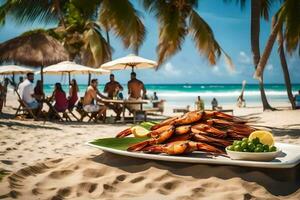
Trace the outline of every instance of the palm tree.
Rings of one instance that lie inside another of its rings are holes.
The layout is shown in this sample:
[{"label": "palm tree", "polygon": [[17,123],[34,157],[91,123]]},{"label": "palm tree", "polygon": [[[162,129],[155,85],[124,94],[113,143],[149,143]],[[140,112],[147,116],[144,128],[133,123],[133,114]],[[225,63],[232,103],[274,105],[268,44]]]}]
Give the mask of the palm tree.
[{"label": "palm tree", "polygon": [[[258,64],[260,60],[260,44],[259,40],[260,36],[260,20],[261,14],[267,21],[268,19],[268,13],[270,3],[269,0],[251,0],[251,47],[253,55],[253,63],[256,70]],[[269,109],[273,109],[268,102],[265,91],[264,87],[263,76],[259,80],[259,87],[261,95],[261,99],[263,106],[263,110]]]},{"label": "palm tree", "polygon": [[284,41],[282,27],[279,30],[277,38],[278,42],[278,52],[280,59],[283,72],[284,76],[285,83],[287,91],[287,94],[292,107],[292,109],[296,109],[296,105],[294,100],[292,92],[292,88],[290,78],[288,67],[285,55],[284,45]]},{"label": "palm tree", "polygon": [[[285,75],[285,79],[287,87],[289,98],[292,103],[292,98],[290,81],[288,75],[288,70],[285,60],[283,48],[283,41],[287,42],[286,43],[286,47],[287,51],[291,54],[298,49],[300,54],[299,45],[300,47],[300,23],[299,25],[300,17],[300,1],[296,0],[285,0],[281,7],[274,17],[273,19],[274,21],[271,33],[269,37],[262,56],[258,64],[257,69],[255,73],[255,78],[256,76],[259,80],[262,76],[265,67],[271,52],[277,36],[279,36],[279,51],[282,65]],[[283,35],[281,33],[283,26],[285,29]]]},{"label": "palm tree", "polygon": [[208,59],[209,63],[214,65],[220,56],[223,51],[226,59],[231,62],[229,57],[222,49],[216,40],[214,36],[213,32],[209,26],[204,20],[196,11],[198,4],[198,0],[174,0],[170,1],[164,0],[143,0],[143,5],[146,10],[154,14],[158,21],[159,25],[159,40],[157,48],[158,60],[158,64],[159,66],[163,63],[169,58],[180,50],[181,50],[181,46],[185,38],[190,33],[192,37],[197,48],[201,55],[204,55]]},{"label": "palm tree", "polygon": [[[4,24],[6,15],[12,16],[20,23],[37,21],[45,23],[54,22],[58,22],[58,27],[54,30],[63,42],[73,58],[80,56],[82,61],[91,66],[97,67],[105,61],[111,59],[111,51],[110,44],[106,41],[102,35],[102,29],[108,30],[113,30],[117,36],[121,38],[126,48],[133,48],[135,52],[144,41],[145,33],[145,28],[136,11],[129,0],[116,0],[112,1],[106,0],[88,0],[90,1],[76,0],[7,0],[0,8],[0,23]],[[98,24],[97,20],[97,16],[100,16]],[[106,23],[101,23],[106,20]]]}]

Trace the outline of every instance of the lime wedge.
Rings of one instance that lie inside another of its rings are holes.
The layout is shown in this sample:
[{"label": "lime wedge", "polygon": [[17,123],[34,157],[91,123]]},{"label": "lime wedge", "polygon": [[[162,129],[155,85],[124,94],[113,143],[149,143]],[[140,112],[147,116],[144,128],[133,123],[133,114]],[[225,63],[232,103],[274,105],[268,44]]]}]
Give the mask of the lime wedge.
[{"label": "lime wedge", "polygon": [[142,138],[147,137],[147,136],[150,131],[147,129],[141,126],[135,126],[131,128],[131,130],[134,136],[138,138]]}]

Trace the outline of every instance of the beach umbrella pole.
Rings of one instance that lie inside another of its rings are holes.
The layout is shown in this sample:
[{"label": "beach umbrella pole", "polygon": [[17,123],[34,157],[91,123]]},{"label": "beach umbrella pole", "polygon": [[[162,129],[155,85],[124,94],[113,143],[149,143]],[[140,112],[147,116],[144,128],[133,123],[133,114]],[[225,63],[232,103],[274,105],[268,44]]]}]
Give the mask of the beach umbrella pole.
[{"label": "beach umbrella pole", "polygon": [[43,66],[41,66],[40,75],[41,80],[42,84],[44,83],[44,79],[43,70]]},{"label": "beach umbrella pole", "polygon": [[71,84],[71,75],[69,71],[68,73],[69,85]]},{"label": "beach umbrella pole", "polygon": [[91,79],[91,73],[89,73],[88,76],[88,87],[90,85]]}]

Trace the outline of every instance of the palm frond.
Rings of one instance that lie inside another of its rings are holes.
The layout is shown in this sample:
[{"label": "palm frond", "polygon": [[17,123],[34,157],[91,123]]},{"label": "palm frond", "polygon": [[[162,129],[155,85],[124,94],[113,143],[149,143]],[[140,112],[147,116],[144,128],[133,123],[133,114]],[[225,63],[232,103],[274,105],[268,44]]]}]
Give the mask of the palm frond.
[{"label": "palm frond", "polygon": [[100,7],[99,15],[99,19],[100,23],[104,26],[106,30],[113,30],[116,35],[121,38],[126,48],[133,48],[135,51],[143,42],[145,37],[146,31],[143,23],[140,18],[137,10],[135,10],[131,2],[127,0],[116,0],[112,1],[108,0],[103,0]]},{"label": "palm frond", "polygon": [[[57,22],[59,18],[54,5],[54,0],[49,1],[47,0],[29,0],[31,1],[25,0],[8,0],[5,5],[6,5],[7,10],[6,11],[6,15],[13,17],[18,23],[25,23],[40,22],[44,23]],[[61,0],[59,5],[63,6],[67,1],[68,0]],[[9,4],[9,6],[7,5],[6,4]]]},{"label": "palm frond", "polygon": [[[285,26],[284,37],[286,42],[286,46],[287,52],[291,53],[295,52],[300,44],[300,1],[296,0],[286,0],[277,14],[280,21],[281,19]],[[300,51],[299,54],[300,56]]]},{"label": "palm frond", "polygon": [[107,61],[111,56],[111,52],[109,44],[106,41],[101,34],[101,33],[96,30],[97,29],[89,28],[91,29],[86,30],[83,35],[83,40],[84,44],[82,53],[83,57],[83,63],[86,65],[94,67],[98,67],[103,63]]},{"label": "palm frond", "polygon": [[200,54],[204,55],[208,60],[210,64],[215,65],[217,60],[220,56],[221,54],[221,49],[217,41],[215,40],[214,35],[211,29],[207,23],[201,18],[195,10],[192,10],[190,17],[189,24],[189,31],[191,34],[195,42],[196,48],[199,50]]},{"label": "palm frond", "polygon": [[186,23],[186,14],[185,14],[171,4],[163,5],[165,9],[163,13],[156,13],[158,14],[159,24],[160,24],[159,31],[159,43],[157,47],[158,61],[158,66],[159,66],[178,51],[181,50],[181,46],[187,34]]}]

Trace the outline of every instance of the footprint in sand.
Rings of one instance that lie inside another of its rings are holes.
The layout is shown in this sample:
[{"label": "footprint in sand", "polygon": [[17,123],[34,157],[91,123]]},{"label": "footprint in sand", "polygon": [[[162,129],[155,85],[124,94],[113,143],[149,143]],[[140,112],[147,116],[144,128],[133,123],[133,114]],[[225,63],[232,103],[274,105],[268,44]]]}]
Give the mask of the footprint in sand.
[{"label": "footprint in sand", "polygon": [[89,168],[83,171],[83,175],[84,177],[97,178],[104,175],[104,174],[103,170],[99,169],[91,168]]},{"label": "footprint in sand", "polygon": [[99,184],[87,182],[83,182],[85,183],[81,183],[78,185],[78,189],[77,194],[79,193],[82,194],[82,192],[86,192],[91,193],[95,191],[98,185]]},{"label": "footprint in sand", "polygon": [[119,181],[124,181],[125,180],[127,176],[123,174],[118,176],[115,178]]},{"label": "footprint in sand", "polygon": [[64,197],[66,197],[70,195],[72,191],[72,188],[70,187],[64,187],[66,188],[62,188],[57,191],[57,195]]},{"label": "footprint in sand", "polygon": [[145,178],[146,177],[141,176],[139,177],[137,177],[133,179],[129,182],[134,183],[135,183],[143,181]]},{"label": "footprint in sand", "polygon": [[49,174],[49,177],[55,179],[60,179],[65,177],[68,176],[73,173],[73,170],[61,170],[57,171],[54,171]]},{"label": "footprint in sand", "polygon": [[2,163],[7,165],[11,165],[16,161],[6,160],[1,160]]}]

